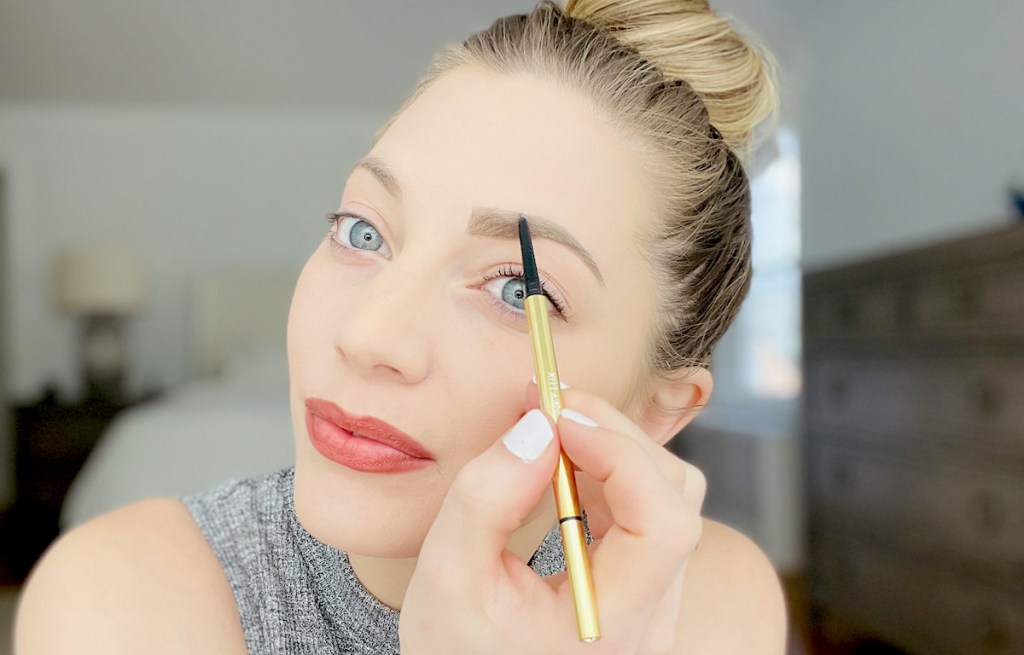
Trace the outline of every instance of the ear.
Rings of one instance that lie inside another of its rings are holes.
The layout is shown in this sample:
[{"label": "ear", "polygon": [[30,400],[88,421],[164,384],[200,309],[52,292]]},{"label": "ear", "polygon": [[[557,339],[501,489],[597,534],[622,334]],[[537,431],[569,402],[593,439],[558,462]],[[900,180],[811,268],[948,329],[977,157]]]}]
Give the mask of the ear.
[{"label": "ear", "polygon": [[658,382],[651,397],[641,400],[636,422],[657,444],[664,445],[687,425],[709,401],[713,390],[713,379],[709,370],[702,367],[688,367],[672,373],[672,378]]}]

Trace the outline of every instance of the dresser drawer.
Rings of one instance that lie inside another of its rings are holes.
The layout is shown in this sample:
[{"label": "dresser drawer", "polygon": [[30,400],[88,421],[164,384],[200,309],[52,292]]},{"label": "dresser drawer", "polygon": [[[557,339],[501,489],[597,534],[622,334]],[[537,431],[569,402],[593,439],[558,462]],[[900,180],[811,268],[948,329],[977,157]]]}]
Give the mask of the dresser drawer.
[{"label": "dresser drawer", "polygon": [[827,531],[819,544],[820,554],[812,587],[817,601],[870,632],[894,642],[911,652],[932,655],[1018,655],[1024,652],[1024,599],[958,575],[864,541]]},{"label": "dresser drawer", "polygon": [[839,427],[875,432],[886,438],[911,435],[948,440],[994,441],[1017,447],[1024,453],[1024,357],[965,357],[942,360],[903,358],[899,359],[837,359],[808,362],[806,394],[808,421],[814,427]]},{"label": "dresser drawer", "polygon": [[888,336],[946,336],[959,338],[981,336],[1022,337],[1024,331],[1024,258],[1012,257],[987,263],[962,264],[936,269],[922,266],[893,275],[880,275],[848,276],[840,282],[827,283],[811,278],[806,280],[804,303],[805,336],[812,340],[826,339],[874,338]]},{"label": "dresser drawer", "polygon": [[875,532],[888,535],[895,541],[954,557],[975,561],[980,565],[1009,575],[1008,581],[1024,589],[1024,474],[1018,476],[950,465],[930,464],[908,459],[861,453],[851,449],[819,444],[812,449],[812,501],[821,513],[827,515],[837,511],[873,527]]},{"label": "dresser drawer", "polygon": [[954,335],[960,337],[974,335],[1024,335],[1024,261],[1012,260],[966,268],[949,270],[921,277],[912,299],[913,331],[924,334]]},{"label": "dresser drawer", "polygon": [[822,338],[846,338],[858,336],[885,336],[907,331],[909,327],[909,299],[913,289],[896,281],[883,280],[858,283],[842,289],[829,289],[827,293],[815,293],[813,289],[808,289],[804,304],[806,336],[813,339]]}]

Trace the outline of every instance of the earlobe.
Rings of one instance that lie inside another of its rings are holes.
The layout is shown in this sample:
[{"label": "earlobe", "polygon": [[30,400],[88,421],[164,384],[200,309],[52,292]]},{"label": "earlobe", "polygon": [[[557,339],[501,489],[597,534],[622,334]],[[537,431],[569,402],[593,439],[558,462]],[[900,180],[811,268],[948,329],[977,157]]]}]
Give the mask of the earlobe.
[{"label": "earlobe", "polygon": [[644,404],[639,417],[638,424],[658,445],[663,445],[682,430],[700,411],[709,401],[713,388],[713,379],[709,370],[702,367],[691,367],[674,372],[671,378],[660,381],[653,394]]}]

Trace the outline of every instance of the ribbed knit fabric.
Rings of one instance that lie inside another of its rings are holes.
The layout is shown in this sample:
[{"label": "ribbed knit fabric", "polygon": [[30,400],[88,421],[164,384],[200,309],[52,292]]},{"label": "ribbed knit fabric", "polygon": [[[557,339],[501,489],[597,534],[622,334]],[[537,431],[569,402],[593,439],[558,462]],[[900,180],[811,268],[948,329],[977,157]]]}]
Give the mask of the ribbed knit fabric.
[{"label": "ribbed knit fabric", "polygon": [[[254,478],[231,480],[211,490],[181,498],[217,556],[231,586],[250,655],[291,654],[398,654],[398,612],[380,603],[357,579],[346,553],[315,539],[298,521],[294,507],[294,467]],[[565,570],[561,541],[557,526],[548,533],[529,564],[541,577]]]}]

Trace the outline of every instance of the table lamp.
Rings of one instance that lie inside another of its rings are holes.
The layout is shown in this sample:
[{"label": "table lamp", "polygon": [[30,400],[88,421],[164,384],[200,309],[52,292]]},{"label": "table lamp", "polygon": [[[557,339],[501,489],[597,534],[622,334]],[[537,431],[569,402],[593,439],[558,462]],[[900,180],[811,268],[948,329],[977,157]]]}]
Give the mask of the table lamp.
[{"label": "table lamp", "polygon": [[124,329],[126,319],[140,309],[144,300],[141,258],[131,249],[120,247],[92,247],[61,252],[57,258],[56,290],[57,300],[61,309],[80,318],[78,341],[78,357],[88,396],[93,399],[119,400],[125,397],[124,381],[128,362],[128,352]]}]

